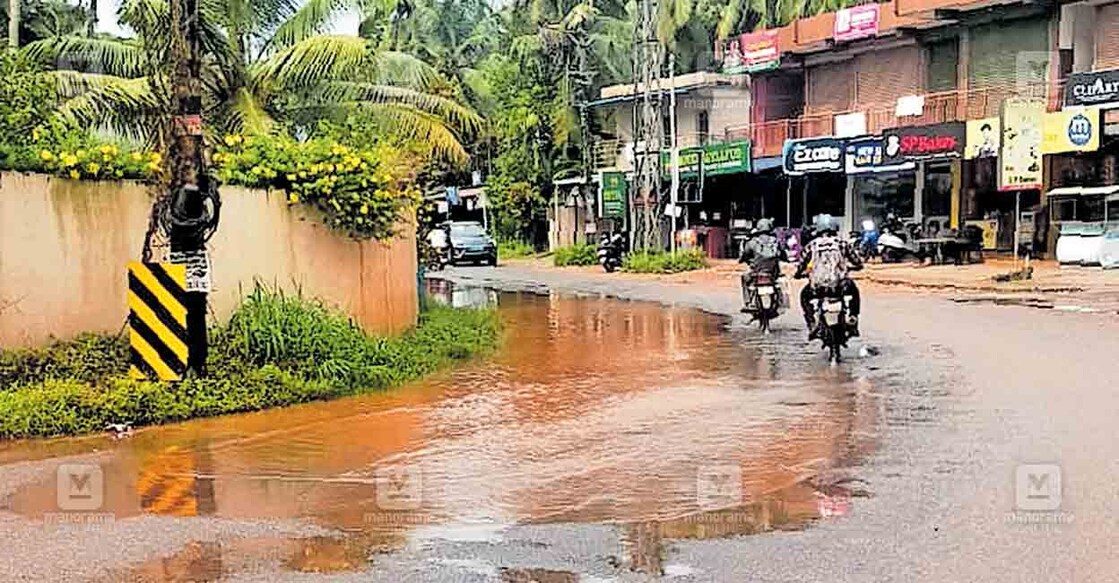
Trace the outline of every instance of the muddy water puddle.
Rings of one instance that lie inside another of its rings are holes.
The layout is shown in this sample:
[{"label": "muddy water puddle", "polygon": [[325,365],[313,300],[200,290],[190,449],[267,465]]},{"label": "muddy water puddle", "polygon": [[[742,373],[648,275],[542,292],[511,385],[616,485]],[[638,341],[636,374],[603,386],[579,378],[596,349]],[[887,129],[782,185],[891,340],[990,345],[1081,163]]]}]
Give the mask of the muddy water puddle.
[{"label": "muddy water puddle", "polygon": [[[324,573],[376,568],[378,558],[432,539],[501,542],[504,528],[518,525],[615,524],[628,555],[617,560],[634,570],[659,574],[666,539],[721,537],[795,528],[847,513],[861,489],[852,486],[851,469],[873,449],[878,419],[867,385],[779,338],[729,330],[726,319],[695,311],[613,300],[441,289],[437,295],[450,304],[497,301],[506,329],[506,341],[495,356],[390,392],[290,408],[147,429],[119,442],[101,437],[10,444],[0,449],[1,462],[95,453],[101,497],[96,511],[119,522],[148,513],[167,517],[305,521],[331,532],[330,536],[190,543],[176,555],[152,560],[121,574],[119,581],[207,581],[255,569]],[[18,490],[9,499],[10,510],[38,522],[63,512],[76,483],[63,472]],[[502,579],[567,581],[568,573],[503,570]]]}]

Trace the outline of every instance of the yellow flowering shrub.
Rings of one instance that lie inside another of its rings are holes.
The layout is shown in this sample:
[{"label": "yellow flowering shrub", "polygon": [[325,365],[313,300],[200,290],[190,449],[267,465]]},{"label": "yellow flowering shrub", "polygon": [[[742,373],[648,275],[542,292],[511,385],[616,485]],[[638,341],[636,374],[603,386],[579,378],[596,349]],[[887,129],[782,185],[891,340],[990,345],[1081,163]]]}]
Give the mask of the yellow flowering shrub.
[{"label": "yellow flowering shrub", "polygon": [[308,204],[323,212],[329,225],[357,238],[385,239],[392,236],[402,211],[418,202],[420,195],[414,184],[416,163],[409,154],[388,145],[356,150],[332,140],[322,139],[300,142],[284,137],[246,137],[229,134],[220,141],[211,158],[221,182],[260,188],[281,189],[287,192],[289,204]]}]

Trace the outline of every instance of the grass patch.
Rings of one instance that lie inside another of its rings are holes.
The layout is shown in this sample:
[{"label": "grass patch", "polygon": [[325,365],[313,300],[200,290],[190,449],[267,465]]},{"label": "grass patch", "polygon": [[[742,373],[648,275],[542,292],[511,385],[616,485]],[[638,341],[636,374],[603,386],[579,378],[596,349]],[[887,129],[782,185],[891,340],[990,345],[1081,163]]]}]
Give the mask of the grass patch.
[{"label": "grass patch", "polygon": [[536,252],[533,246],[521,241],[498,241],[498,255],[499,259],[512,259],[529,257],[534,256]]},{"label": "grass patch", "polygon": [[678,251],[674,253],[652,253],[644,252],[632,253],[626,256],[623,263],[623,270],[638,273],[654,273],[663,274],[684,272],[706,268],[708,264],[706,256],[701,250],[694,249],[683,251]]},{"label": "grass patch", "polygon": [[368,337],[352,322],[319,302],[258,287],[247,297],[226,326],[212,328],[208,379],[189,379],[177,384],[133,380],[127,377],[128,347],[126,339],[104,335],[87,335],[42,348],[0,352],[0,437],[11,438],[69,435],[103,430],[108,424],[126,422],[138,427],[195,418],[250,411],[346,396],[390,387],[427,375],[454,362],[490,352],[496,347],[500,332],[496,311],[435,306],[421,315],[419,326],[403,336],[388,338]]},{"label": "grass patch", "polygon": [[578,244],[570,246],[557,248],[553,255],[554,266],[558,267],[595,265],[598,261],[597,256],[597,247],[593,244]]}]

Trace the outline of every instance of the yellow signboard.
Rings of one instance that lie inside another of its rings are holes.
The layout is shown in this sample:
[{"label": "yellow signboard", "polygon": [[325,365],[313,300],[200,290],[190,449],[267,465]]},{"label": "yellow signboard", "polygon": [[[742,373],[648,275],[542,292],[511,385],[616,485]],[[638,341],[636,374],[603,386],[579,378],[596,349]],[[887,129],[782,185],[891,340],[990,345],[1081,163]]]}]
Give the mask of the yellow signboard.
[{"label": "yellow signboard", "polygon": [[1054,154],[1068,152],[1096,151],[1099,147],[1101,130],[1100,113],[1097,108],[1070,108],[1058,112],[1046,113],[1043,120],[1042,154]]},{"label": "yellow signboard", "polygon": [[966,130],[966,140],[965,159],[998,157],[1001,140],[1001,124],[999,116],[976,120],[968,120]]},{"label": "yellow signboard", "polygon": [[1045,110],[1045,102],[1014,99],[1008,99],[1003,103],[1002,122],[1002,140],[999,164],[999,191],[1040,189],[1042,184],[1042,159],[1041,155],[1042,135],[1042,126]]}]

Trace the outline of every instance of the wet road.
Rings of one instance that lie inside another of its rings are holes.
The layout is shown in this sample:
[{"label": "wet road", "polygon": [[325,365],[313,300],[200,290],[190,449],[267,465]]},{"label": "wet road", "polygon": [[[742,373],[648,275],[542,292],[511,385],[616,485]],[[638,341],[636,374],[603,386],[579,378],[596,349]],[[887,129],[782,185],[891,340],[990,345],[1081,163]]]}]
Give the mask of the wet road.
[{"label": "wet road", "polygon": [[[667,541],[713,538],[799,528],[847,512],[852,498],[865,493],[852,469],[874,449],[876,417],[867,399],[869,384],[807,355],[729,328],[727,319],[691,309],[665,309],[654,304],[510,292],[497,299],[509,335],[496,357],[387,394],[145,430],[120,442],[102,437],[10,444],[0,448],[0,461],[40,470],[9,486],[6,572],[38,578],[74,577],[121,581],[276,579],[314,572],[387,580],[574,580],[578,576],[639,579],[674,572],[665,561]],[[95,510],[74,511],[72,475],[93,472],[101,502]],[[522,567],[476,557],[471,547],[496,547],[503,557],[529,561]],[[498,296],[461,289],[445,294],[457,301]],[[550,536],[572,544],[600,540],[573,551],[555,547]],[[62,454],[78,457],[58,472],[46,472]],[[86,550],[59,557],[63,543],[85,546]],[[202,523],[213,532],[196,533]]]},{"label": "wet road", "polygon": [[[794,314],[783,316],[775,334],[763,338],[726,315],[737,311],[735,289],[511,269],[463,269],[449,274],[458,281],[524,291],[563,290],[561,295],[504,294],[498,301],[510,335],[498,356],[388,394],[146,430],[123,442],[102,437],[0,445],[0,545],[0,580],[199,581],[349,580],[360,581],[918,581],[1119,581],[1116,535],[1119,466],[1113,428],[1119,404],[1107,366],[1119,349],[1114,323],[1085,315],[949,302],[944,298],[867,290],[866,338],[879,354],[831,369],[805,344]],[[59,464],[95,464],[101,471],[105,498],[97,512],[64,511],[57,480]],[[1017,468],[1034,462],[1030,479],[1051,489],[1057,480],[1046,466],[1058,466],[1062,485],[1056,509],[1024,511],[1016,507]],[[601,298],[603,294],[675,304],[673,308]],[[455,298],[487,297],[458,287]]]}]

